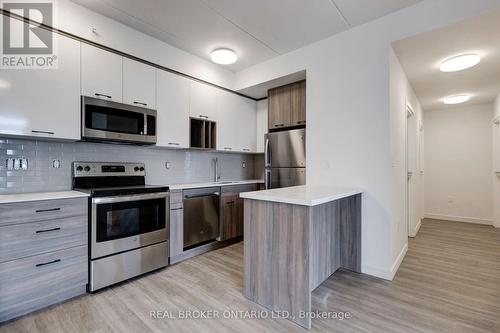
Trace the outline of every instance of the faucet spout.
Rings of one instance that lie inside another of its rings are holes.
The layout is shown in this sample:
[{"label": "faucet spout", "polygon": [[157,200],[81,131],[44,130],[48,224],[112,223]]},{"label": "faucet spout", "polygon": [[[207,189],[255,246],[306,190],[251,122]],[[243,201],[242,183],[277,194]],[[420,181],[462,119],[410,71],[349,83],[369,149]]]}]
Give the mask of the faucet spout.
[{"label": "faucet spout", "polygon": [[214,159],[214,182],[217,182],[219,180],[218,171],[218,159],[216,156]]}]

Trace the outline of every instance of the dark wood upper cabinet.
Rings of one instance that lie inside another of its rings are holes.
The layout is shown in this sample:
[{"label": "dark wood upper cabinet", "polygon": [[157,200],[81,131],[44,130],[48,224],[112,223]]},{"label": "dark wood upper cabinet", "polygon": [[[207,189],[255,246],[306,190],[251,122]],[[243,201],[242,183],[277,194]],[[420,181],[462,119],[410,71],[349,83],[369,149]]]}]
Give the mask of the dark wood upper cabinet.
[{"label": "dark wood upper cabinet", "polygon": [[306,124],[306,80],[268,90],[268,119],[269,129],[272,130],[304,125]]},{"label": "dark wood upper cabinet", "polygon": [[291,120],[292,126],[301,125],[306,125],[306,81],[302,81],[297,83],[296,83],[291,86]]}]

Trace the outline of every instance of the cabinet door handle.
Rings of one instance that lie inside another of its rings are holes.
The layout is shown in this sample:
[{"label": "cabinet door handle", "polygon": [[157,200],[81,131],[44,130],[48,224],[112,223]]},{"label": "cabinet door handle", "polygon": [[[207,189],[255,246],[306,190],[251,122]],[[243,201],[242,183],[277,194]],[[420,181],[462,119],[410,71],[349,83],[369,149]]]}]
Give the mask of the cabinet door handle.
[{"label": "cabinet door handle", "polygon": [[276,124],[275,127],[282,127],[285,125],[283,124]]},{"label": "cabinet door handle", "polygon": [[36,263],[35,267],[39,267],[52,264],[59,262],[61,262],[61,259],[58,259],[48,262],[37,264]]},{"label": "cabinet door handle", "polygon": [[62,209],[60,208],[53,208],[49,209],[44,209],[34,211],[37,213],[51,212],[55,211],[59,211]]},{"label": "cabinet door handle", "polygon": [[166,144],[171,145],[179,146],[181,144],[177,143],[170,142]]},{"label": "cabinet door handle", "polygon": [[225,204],[233,204],[236,202],[232,201],[230,201]]},{"label": "cabinet door handle", "polygon": [[306,124],[306,123],[305,119],[304,121],[298,121],[298,124]]},{"label": "cabinet door handle", "polygon": [[232,150],[232,147],[224,147],[225,150]]},{"label": "cabinet door handle", "polygon": [[140,102],[136,101],[135,101],[132,103],[144,106],[147,106],[147,103]]},{"label": "cabinet door handle", "polygon": [[250,149],[246,148],[244,148],[243,151],[250,151]]},{"label": "cabinet door handle", "polygon": [[210,117],[203,115],[198,115],[202,118],[208,119]]},{"label": "cabinet door handle", "polygon": [[33,130],[30,132],[37,134],[43,134],[54,135],[55,133],[56,132],[50,131],[45,131],[37,130]]},{"label": "cabinet door handle", "polygon": [[49,232],[58,231],[62,229],[60,227],[56,227],[56,228],[49,229],[39,230],[35,232],[36,234]]},{"label": "cabinet door handle", "polygon": [[112,99],[112,96],[104,94],[96,93],[95,92],[95,96],[101,97],[105,97],[109,99]]}]

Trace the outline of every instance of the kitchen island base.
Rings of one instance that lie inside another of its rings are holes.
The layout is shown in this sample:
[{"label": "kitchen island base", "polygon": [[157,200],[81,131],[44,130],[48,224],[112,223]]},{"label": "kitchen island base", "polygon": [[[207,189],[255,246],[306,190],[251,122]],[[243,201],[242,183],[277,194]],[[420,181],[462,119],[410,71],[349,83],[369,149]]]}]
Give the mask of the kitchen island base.
[{"label": "kitchen island base", "polygon": [[311,292],[336,271],[341,268],[357,272],[361,272],[361,193],[329,202],[311,206],[261,200],[245,199],[244,235],[244,293],[247,298],[273,311],[281,311],[288,314],[290,320],[307,329],[311,329]]}]

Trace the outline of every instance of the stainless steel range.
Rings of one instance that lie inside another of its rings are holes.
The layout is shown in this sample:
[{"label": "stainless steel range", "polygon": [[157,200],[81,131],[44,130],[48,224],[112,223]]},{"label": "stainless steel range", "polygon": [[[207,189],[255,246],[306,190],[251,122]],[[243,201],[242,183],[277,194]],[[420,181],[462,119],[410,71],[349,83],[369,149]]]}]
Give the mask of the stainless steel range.
[{"label": "stainless steel range", "polygon": [[169,197],[168,187],[150,186],[145,185],[145,165],[140,163],[121,163],[73,162],[73,189],[81,191],[86,191],[90,193],[89,204],[89,243],[90,247],[89,256],[89,291],[94,291],[116,283],[168,265],[168,253]]}]

